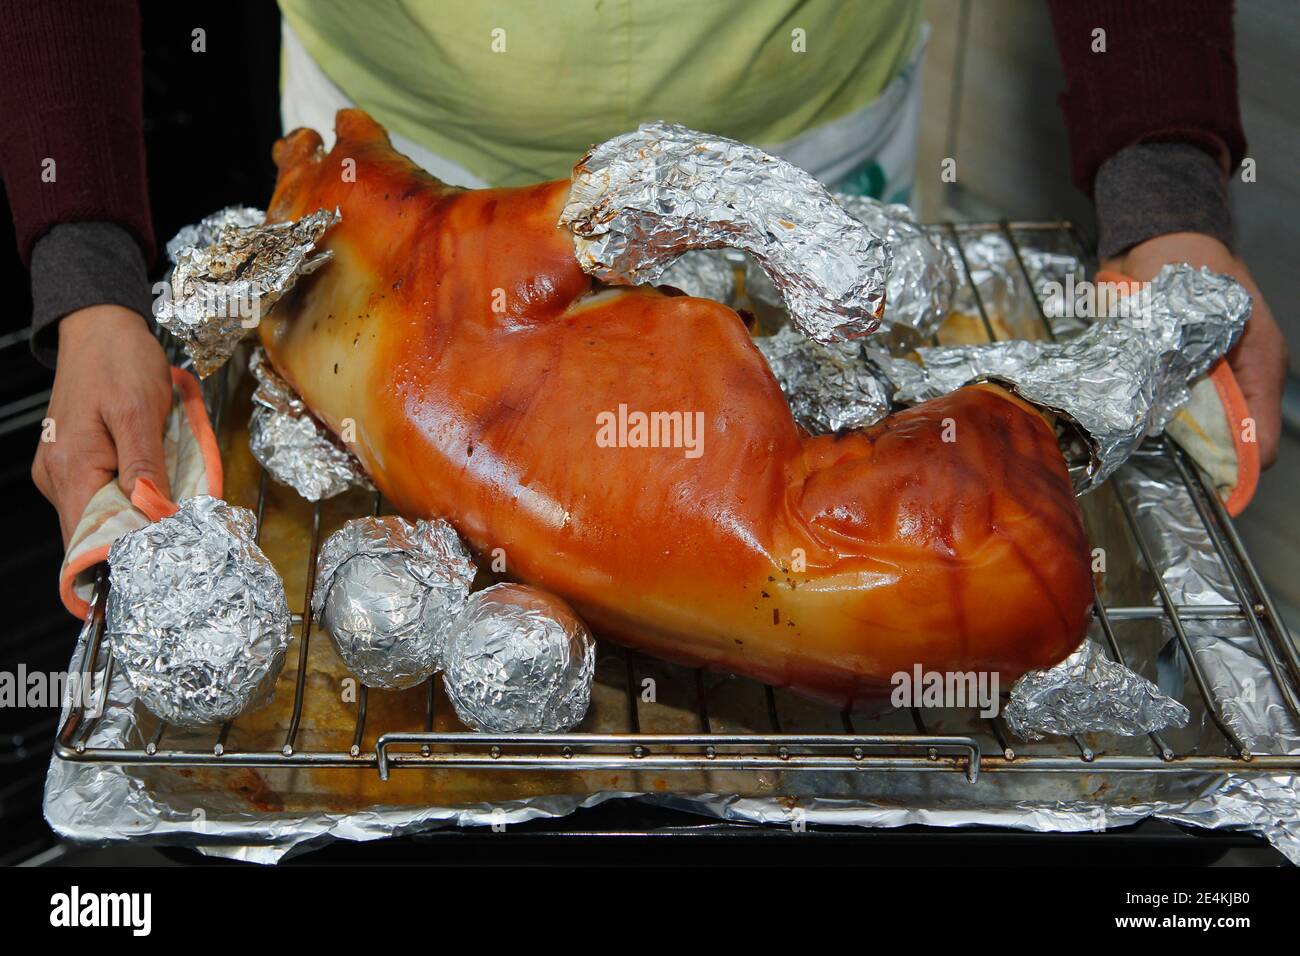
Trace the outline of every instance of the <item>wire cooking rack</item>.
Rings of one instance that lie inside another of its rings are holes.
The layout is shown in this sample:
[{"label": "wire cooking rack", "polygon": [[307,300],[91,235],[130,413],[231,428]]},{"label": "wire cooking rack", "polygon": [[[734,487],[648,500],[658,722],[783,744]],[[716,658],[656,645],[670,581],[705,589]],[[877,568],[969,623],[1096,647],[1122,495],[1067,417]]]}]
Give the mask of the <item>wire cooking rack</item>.
[{"label": "wire cooking rack", "polygon": [[[432,730],[439,692],[436,678],[427,682],[424,732],[379,732],[373,749],[363,749],[367,719],[367,690],[359,688],[352,747],[345,751],[315,751],[298,747],[313,634],[311,615],[292,616],[300,644],[291,719],[279,751],[242,751],[228,747],[231,724],[220,727],[207,748],[168,746],[168,725],[160,724],[142,750],[88,745],[99,717],[78,700],[57,732],[56,752],[64,760],[122,764],[220,768],[265,767],[344,767],[375,771],[385,780],[393,769],[594,770],[732,770],[911,771],[960,773],[973,784],[982,773],[1029,772],[1078,773],[1300,772],[1300,756],[1253,752],[1229,725],[1190,644],[1185,622],[1204,619],[1245,622],[1287,707],[1300,720],[1300,663],[1295,646],[1215,491],[1180,447],[1167,438],[1147,442],[1137,454],[1172,461],[1230,578],[1237,602],[1212,605],[1177,604],[1162,581],[1152,548],[1120,486],[1113,489],[1134,546],[1154,578],[1158,601],[1146,606],[1107,607],[1098,593],[1094,610],[1110,653],[1120,664],[1126,661],[1114,624],[1124,621],[1163,620],[1169,624],[1226,753],[1178,752],[1158,733],[1149,734],[1141,754],[1100,751],[1078,736],[1072,740],[1078,752],[1016,753],[999,718],[979,718],[980,732],[952,735],[929,733],[920,710],[911,709],[915,733],[863,733],[873,721],[845,712],[839,715],[843,733],[783,733],[773,688],[764,686],[770,732],[713,734],[703,671],[694,672],[699,733],[640,733],[633,652],[618,648],[626,666],[627,732],[492,735],[469,732],[436,733]],[[956,248],[984,330],[990,341],[999,338],[971,274],[961,238],[995,232],[1007,240],[1028,289],[1036,289],[1016,234],[1068,242],[1083,262],[1089,257],[1073,225],[1067,222],[944,223]],[[104,640],[104,610],[109,585],[102,569],[92,603],[93,628],[78,669],[81,674],[103,673],[106,694],[115,664]],[[304,607],[309,608],[321,535],[321,505],[313,510]],[[260,530],[266,502],[267,475],[261,474],[256,512]],[[1044,335],[1055,339],[1053,326],[1034,295]],[[219,435],[226,402],[224,388],[216,416]]]}]

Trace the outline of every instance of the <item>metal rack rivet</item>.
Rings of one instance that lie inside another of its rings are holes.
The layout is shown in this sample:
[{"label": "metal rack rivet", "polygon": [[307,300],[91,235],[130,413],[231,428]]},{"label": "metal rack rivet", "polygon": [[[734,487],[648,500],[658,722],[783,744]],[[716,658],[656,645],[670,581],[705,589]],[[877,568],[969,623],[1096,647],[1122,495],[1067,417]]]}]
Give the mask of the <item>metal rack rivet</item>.
[{"label": "metal rack rivet", "polygon": [[222,726],[217,739],[213,746],[213,751],[214,755],[219,756],[224,755],[226,742],[231,728],[231,722],[227,721]]},{"label": "metal rack rivet", "polygon": [[1005,759],[1010,760],[1015,759],[1015,752],[1010,746],[1000,727],[997,718],[986,718],[986,723],[1002,752]]},{"label": "metal rack rivet", "polygon": [[368,705],[368,687],[364,684],[360,684],[357,699],[357,716],[354,728],[353,740],[349,750],[351,756],[355,757],[360,756]]}]

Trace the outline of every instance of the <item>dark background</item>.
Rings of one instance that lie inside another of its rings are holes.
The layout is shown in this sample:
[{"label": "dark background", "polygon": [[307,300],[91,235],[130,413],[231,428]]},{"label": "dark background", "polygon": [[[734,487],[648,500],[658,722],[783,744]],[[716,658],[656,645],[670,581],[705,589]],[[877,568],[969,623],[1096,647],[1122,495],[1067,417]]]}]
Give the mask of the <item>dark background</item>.
[{"label": "dark background", "polygon": [[[275,180],[270,148],[279,134],[279,12],[272,0],[249,3],[142,3],[145,127],[153,225],[160,247],[181,227],[235,202],[265,206]],[[7,545],[0,553],[0,590],[6,615],[0,631],[0,670],[14,672],[22,661],[30,672],[66,669],[78,626],[57,598],[57,576],[63,553],[56,514],[30,483],[30,464],[39,438],[44,399],[54,377],[32,357],[24,333],[32,315],[28,276],[17,255],[9,209],[0,190],[0,285],[5,301],[0,330],[0,530]],[[0,864],[27,858],[55,840],[40,816],[40,797],[57,715],[54,709],[0,708]],[[192,30],[206,30],[206,53],[192,53]],[[161,273],[160,263],[153,263],[153,279]]]}]

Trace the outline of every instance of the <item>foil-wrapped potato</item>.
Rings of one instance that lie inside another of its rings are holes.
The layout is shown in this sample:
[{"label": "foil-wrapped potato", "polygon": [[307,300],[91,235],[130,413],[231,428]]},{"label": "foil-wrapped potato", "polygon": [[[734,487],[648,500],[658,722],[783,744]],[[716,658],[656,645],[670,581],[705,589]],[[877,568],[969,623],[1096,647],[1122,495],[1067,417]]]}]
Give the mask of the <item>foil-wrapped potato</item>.
[{"label": "foil-wrapped potato", "polygon": [[473,729],[491,733],[552,733],[570,729],[580,723],[589,705],[595,658],[594,642],[587,627],[564,601],[544,591],[518,584],[499,584],[472,595],[449,635],[444,662],[444,685],[460,720]]},{"label": "foil-wrapped potato", "polygon": [[184,500],[177,513],[119,538],[109,553],[111,587],[106,610],[106,628],[112,652],[144,707],[170,725],[193,727],[222,723],[269,701],[290,640],[290,615],[281,578],[255,543],[256,522],[251,512],[207,495]]},{"label": "foil-wrapped potato", "polygon": [[453,527],[441,520],[411,522],[397,516],[367,517],[352,520],[326,540],[319,557],[312,606],[349,669],[368,687],[406,689],[425,681],[439,668],[447,629],[465,603],[477,568]]}]

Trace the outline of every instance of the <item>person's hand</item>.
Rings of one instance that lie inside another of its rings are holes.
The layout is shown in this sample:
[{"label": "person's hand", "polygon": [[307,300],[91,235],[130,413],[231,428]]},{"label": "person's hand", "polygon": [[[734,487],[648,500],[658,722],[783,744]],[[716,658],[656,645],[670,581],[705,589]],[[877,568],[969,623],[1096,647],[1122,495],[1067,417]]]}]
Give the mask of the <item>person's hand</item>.
[{"label": "person's hand", "polygon": [[1170,233],[1138,244],[1119,257],[1102,263],[1103,268],[1119,272],[1139,281],[1150,281],[1165,264],[1184,262],[1198,268],[1203,266],[1236,279],[1252,295],[1253,311],[1240,338],[1228,355],[1228,362],[1242,391],[1251,415],[1254,419],[1262,466],[1268,468],[1276,461],[1281,429],[1281,402],[1289,361],[1286,343],[1269,307],[1245,265],[1215,238],[1199,233]]},{"label": "person's hand", "polygon": [[122,491],[129,496],[138,478],[150,478],[165,495],[169,495],[162,443],[163,426],[173,400],[169,365],[164,352],[139,314],[116,305],[97,305],[69,314],[60,321],[56,374],[47,414],[52,423],[53,441],[41,441],[32,466],[33,481],[58,512],[65,548],[90,498],[116,474]]}]

